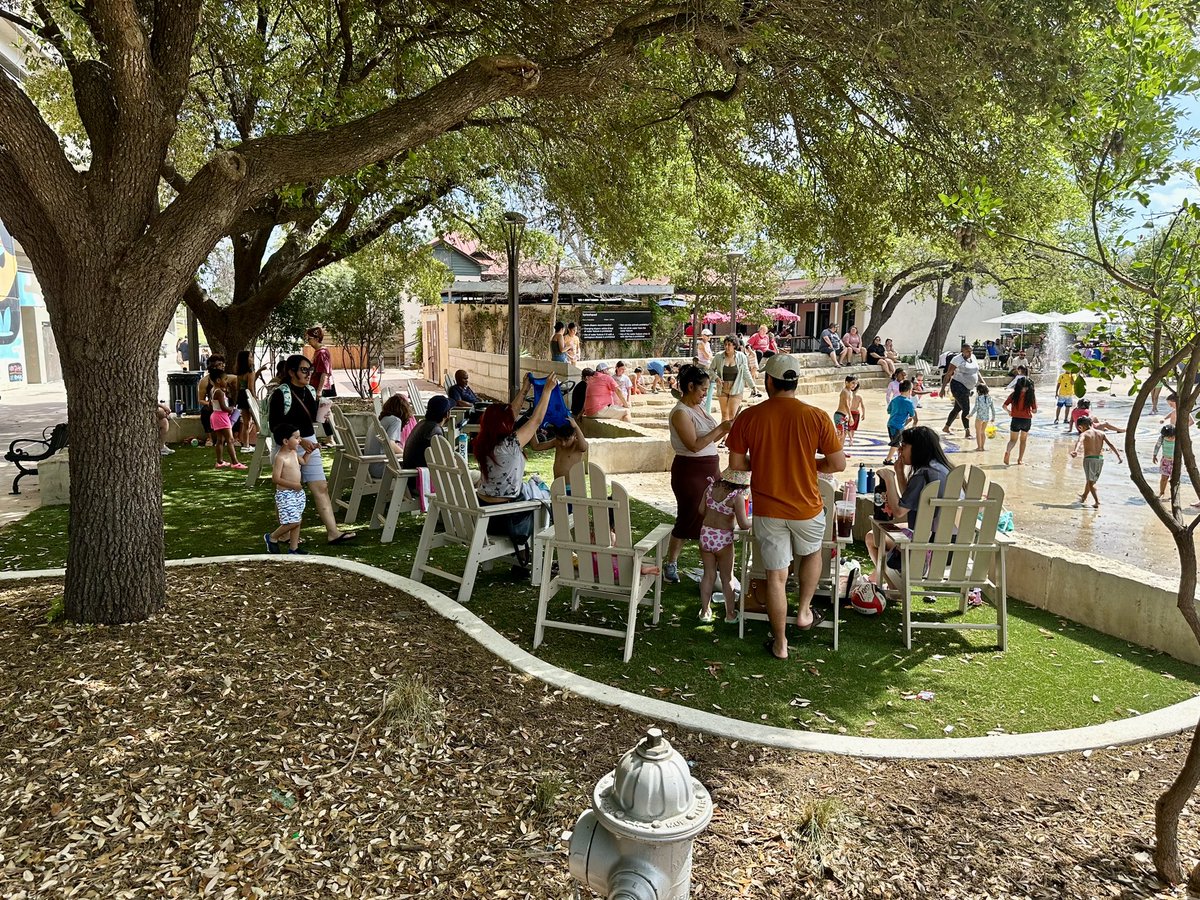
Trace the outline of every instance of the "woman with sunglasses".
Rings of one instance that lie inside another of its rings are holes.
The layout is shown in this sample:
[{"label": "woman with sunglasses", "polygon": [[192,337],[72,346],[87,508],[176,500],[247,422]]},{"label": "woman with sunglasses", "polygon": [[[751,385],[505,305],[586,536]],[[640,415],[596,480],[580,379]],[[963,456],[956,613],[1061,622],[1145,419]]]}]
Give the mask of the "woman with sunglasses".
[{"label": "woman with sunglasses", "polygon": [[302,451],[313,451],[301,467],[301,481],[308,485],[322,523],[327,531],[328,544],[339,544],[355,539],[355,533],[341,531],[336,523],[314,427],[319,407],[318,395],[310,383],[314,367],[304,355],[296,354],[287,358],[284,366],[285,378],[271,394],[268,405],[268,417],[271,434],[285,426],[300,430]]}]

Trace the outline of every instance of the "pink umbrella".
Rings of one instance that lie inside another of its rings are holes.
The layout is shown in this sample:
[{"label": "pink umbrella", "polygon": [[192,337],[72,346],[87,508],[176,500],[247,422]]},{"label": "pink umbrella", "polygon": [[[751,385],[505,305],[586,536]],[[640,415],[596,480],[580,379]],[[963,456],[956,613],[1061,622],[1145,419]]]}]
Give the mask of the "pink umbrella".
[{"label": "pink umbrella", "polygon": [[790,310],[780,307],[765,309],[763,314],[776,321],[787,321],[789,322],[798,321],[801,317]]},{"label": "pink umbrella", "polygon": [[702,320],[704,324],[727,323],[730,319],[729,315],[726,313],[718,311],[713,311],[705,314]]}]

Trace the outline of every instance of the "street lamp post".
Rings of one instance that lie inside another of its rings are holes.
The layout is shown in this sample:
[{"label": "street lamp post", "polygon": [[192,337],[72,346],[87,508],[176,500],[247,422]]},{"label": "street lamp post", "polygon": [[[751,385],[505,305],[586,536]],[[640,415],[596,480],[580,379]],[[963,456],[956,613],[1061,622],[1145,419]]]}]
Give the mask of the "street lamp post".
[{"label": "street lamp post", "polygon": [[737,308],[737,284],[739,267],[744,255],[741,251],[730,251],[727,255],[730,270],[731,284],[730,334],[736,336]]},{"label": "street lamp post", "polygon": [[508,377],[510,398],[519,391],[521,384],[520,357],[519,296],[518,268],[521,244],[527,220],[525,216],[517,212],[510,211],[503,213],[503,226],[508,269],[509,336],[508,359]]}]

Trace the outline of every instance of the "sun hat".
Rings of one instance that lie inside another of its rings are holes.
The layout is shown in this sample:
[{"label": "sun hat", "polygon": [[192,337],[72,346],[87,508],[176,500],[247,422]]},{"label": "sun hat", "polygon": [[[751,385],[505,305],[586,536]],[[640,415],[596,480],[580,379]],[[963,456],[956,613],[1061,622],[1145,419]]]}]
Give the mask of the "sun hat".
[{"label": "sun hat", "polygon": [[726,467],[721,473],[720,480],[725,481],[741,486],[750,486],[751,480],[751,473],[747,471],[736,470],[730,467]]},{"label": "sun hat", "polygon": [[764,368],[766,374],[777,380],[790,381],[798,379],[801,368],[799,361],[793,356],[789,354],[776,354],[768,359]]},{"label": "sun hat", "polygon": [[703,336],[712,336],[713,334],[712,330],[707,328],[703,328],[701,334]]}]

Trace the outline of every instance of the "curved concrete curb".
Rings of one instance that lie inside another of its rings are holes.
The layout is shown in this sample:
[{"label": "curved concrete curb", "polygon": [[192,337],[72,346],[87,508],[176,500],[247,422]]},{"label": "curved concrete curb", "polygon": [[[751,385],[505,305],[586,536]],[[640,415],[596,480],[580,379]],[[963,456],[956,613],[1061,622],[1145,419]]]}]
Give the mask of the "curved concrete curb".
[{"label": "curved concrete curb", "polygon": [[[1200,716],[1200,696],[1133,718],[1067,730],[968,738],[888,739],[805,732],[752,723],[682,706],[605,685],[547,663],[514,644],[466,608],[435,589],[411,579],[356,561],[314,555],[279,557],[259,555],[238,555],[216,557],[168,560],[167,567],[228,563],[324,565],[367,577],[419,599],[514,668],[561,690],[659,722],[668,722],[721,737],[786,749],[869,758],[927,760],[1021,757],[1082,751],[1167,737],[1195,727]],[[0,572],[0,582],[62,576],[65,569]]]}]

